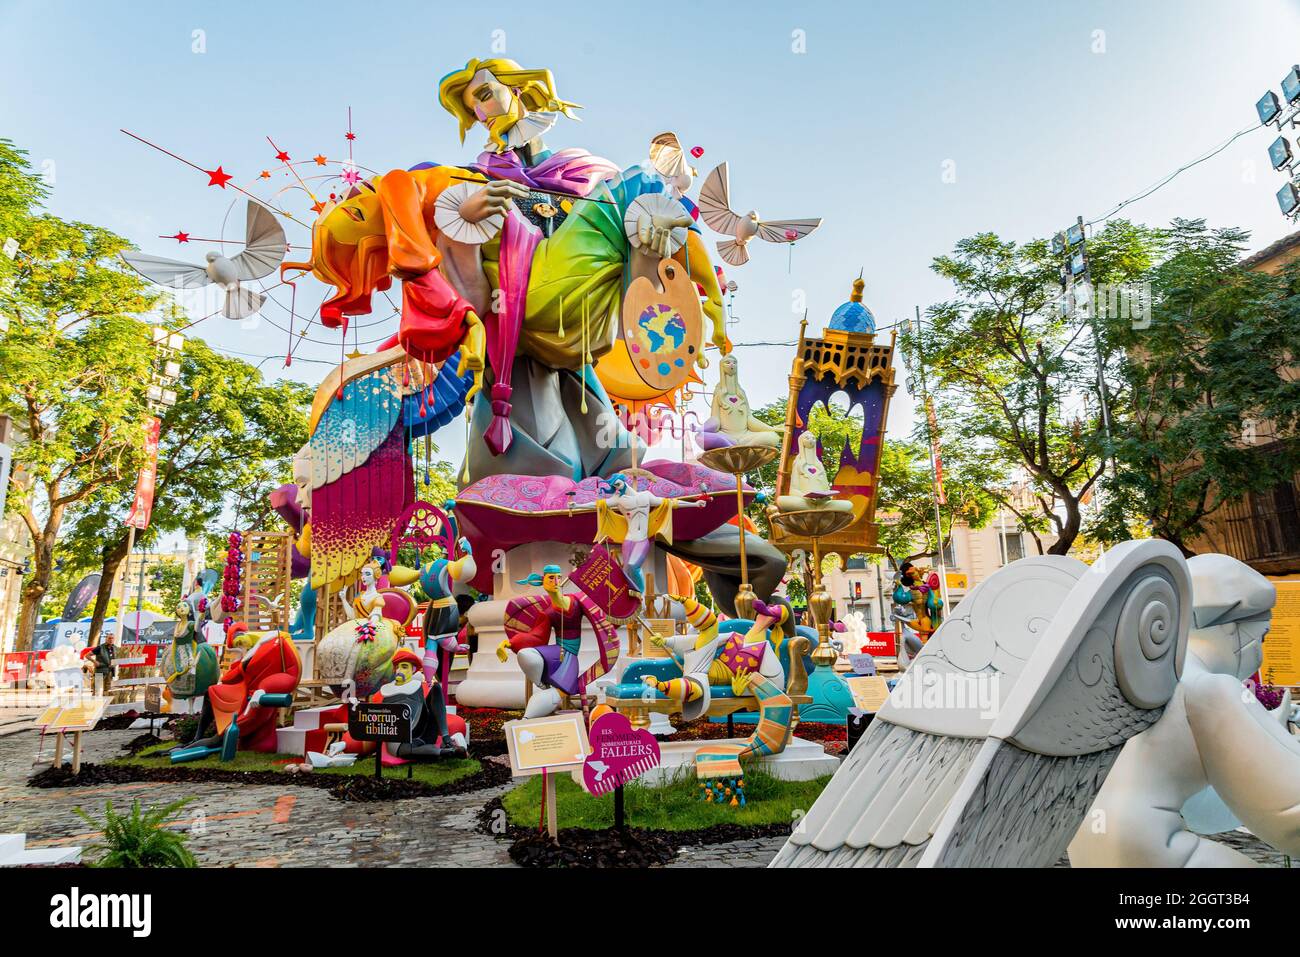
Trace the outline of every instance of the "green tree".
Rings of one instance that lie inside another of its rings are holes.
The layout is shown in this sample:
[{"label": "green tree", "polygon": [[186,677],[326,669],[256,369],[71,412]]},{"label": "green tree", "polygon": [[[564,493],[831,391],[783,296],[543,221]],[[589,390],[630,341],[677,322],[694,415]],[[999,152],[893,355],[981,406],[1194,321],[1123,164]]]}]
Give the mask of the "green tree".
[{"label": "green tree", "polygon": [[[1132,537],[1134,523],[1147,523],[1153,534],[1173,542],[1188,554],[1206,519],[1226,504],[1286,482],[1300,469],[1300,442],[1295,441],[1300,420],[1300,387],[1294,379],[1294,358],[1300,355],[1300,266],[1293,264],[1276,276],[1246,269],[1239,264],[1249,235],[1238,229],[1208,229],[1203,220],[1175,220],[1164,236],[1164,257],[1149,273],[1152,291],[1150,320],[1135,322],[1113,315],[1102,320],[1122,360],[1123,414],[1116,420],[1117,475],[1106,477],[1104,503],[1090,532],[1107,543]],[[1268,443],[1269,454],[1261,454],[1255,442]]]},{"label": "green tree", "polygon": [[[934,502],[934,490],[927,446],[920,441],[886,441],[883,447],[878,483],[878,519],[886,518],[881,524],[879,543],[891,558],[898,562],[937,557],[940,549]],[[950,543],[954,524],[960,521],[975,529],[984,527],[996,512],[998,497],[989,489],[1004,477],[978,467],[979,463],[959,463],[944,458],[945,502],[938,509],[944,547]]]},{"label": "green tree", "polygon": [[[1081,501],[1088,497],[1102,473],[1109,450],[1105,439],[1097,388],[1099,353],[1106,383],[1119,382],[1119,349],[1101,333],[1095,339],[1083,310],[1061,310],[1058,301],[1062,261],[1043,239],[1020,245],[986,232],[959,241],[952,254],[935,258],[932,269],[954,285],[955,297],[927,309],[928,321],[905,332],[900,341],[911,364],[915,387],[922,362],[943,431],[943,446],[989,462],[997,474],[1025,473],[1044,519],[1058,535],[1049,551],[1066,555],[1082,527]],[[1120,285],[1140,280],[1158,253],[1161,237],[1153,230],[1114,220],[1087,242],[1093,284]]]},{"label": "green tree", "polygon": [[[175,404],[161,412],[158,466],[150,528],[137,532],[136,543],[146,548],[157,543],[164,533],[183,532],[192,536],[212,532],[220,519],[227,522],[226,528],[262,528],[279,521],[269,505],[270,491],[292,478],[292,457],[307,440],[307,415],[313,390],[292,381],[265,382],[255,365],[219,353],[197,338],[185,342]],[[103,574],[92,617],[91,634],[93,643],[106,616],[114,577],[127,552],[128,536],[123,521],[133,490],[133,480],[118,484],[115,495],[101,497],[79,511],[62,547],[78,562],[100,564]],[[224,560],[226,534],[214,534],[209,543],[224,557],[213,567],[219,570]]]},{"label": "green tree", "polygon": [[179,602],[190,583],[184,581],[184,563],[173,559],[161,559],[149,573],[152,587],[160,594],[162,607],[167,608]]},{"label": "green tree", "polygon": [[149,327],[135,318],[150,311],[160,299],[137,276],[120,268],[115,255],[129,244],[107,230],[46,215],[39,207],[46,191],[21,152],[5,141],[0,146],[0,216],[20,251],[0,283],[0,307],[11,322],[0,343],[0,412],[12,416],[15,427],[14,471],[7,507],[21,517],[33,541],[32,571],[23,584],[16,650],[29,650],[40,607],[53,574],[55,545],[67,512],[115,494],[120,483],[135,473],[143,457],[144,388],[153,359]]}]

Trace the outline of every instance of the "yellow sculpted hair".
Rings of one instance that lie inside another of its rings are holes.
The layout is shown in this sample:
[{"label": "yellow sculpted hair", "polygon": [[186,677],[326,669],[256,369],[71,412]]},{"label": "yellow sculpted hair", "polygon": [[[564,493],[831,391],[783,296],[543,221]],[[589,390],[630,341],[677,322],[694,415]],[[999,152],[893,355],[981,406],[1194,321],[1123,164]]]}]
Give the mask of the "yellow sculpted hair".
[{"label": "yellow sculpted hair", "polygon": [[560,112],[572,119],[577,119],[572,110],[582,108],[577,104],[562,100],[557,95],[553,76],[548,69],[523,69],[517,62],[507,58],[493,58],[482,60],[471,58],[463,69],[455,70],[443,77],[439,84],[439,100],[442,106],[458,120],[461,143],[477,121],[475,115],[464,106],[463,94],[475,74],[485,69],[503,84],[516,90],[518,99],[528,111]]}]

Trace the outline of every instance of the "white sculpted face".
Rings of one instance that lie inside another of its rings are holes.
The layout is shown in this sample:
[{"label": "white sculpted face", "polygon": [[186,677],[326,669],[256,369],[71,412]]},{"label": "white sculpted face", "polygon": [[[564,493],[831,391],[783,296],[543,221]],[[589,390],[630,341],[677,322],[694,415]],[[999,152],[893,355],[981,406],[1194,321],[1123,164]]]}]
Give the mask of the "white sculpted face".
[{"label": "white sculpted face", "polygon": [[1243,680],[1254,674],[1262,665],[1262,645],[1271,623],[1271,613],[1276,600],[1276,588],[1263,575],[1236,559],[1222,554],[1197,555],[1187,561],[1193,587],[1194,622],[1190,632],[1188,649],[1212,672],[1231,675]]},{"label": "white sculpted face", "polygon": [[375,575],[373,569],[368,565],[361,570],[360,577],[364,589],[369,590],[375,586]]},{"label": "white sculpted face", "polygon": [[1191,631],[1189,638],[1189,649],[1211,672],[1231,675],[1244,681],[1257,672],[1262,664],[1262,642],[1271,625],[1269,620],[1252,619],[1238,622],[1229,622]]},{"label": "white sculpted face", "polygon": [[303,446],[295,455],[292,462],[293,470],[293,481],[298,487],[297,504],[309,513],[311,502],[310,498],[311,482],[311,460],[310,443]]},{"label": "white sculpted face", "polygon": [[719,363],[720,377],[720,386],[727,391],[739,391],[738,374],[738,360],[732,355],[727,355]]}]

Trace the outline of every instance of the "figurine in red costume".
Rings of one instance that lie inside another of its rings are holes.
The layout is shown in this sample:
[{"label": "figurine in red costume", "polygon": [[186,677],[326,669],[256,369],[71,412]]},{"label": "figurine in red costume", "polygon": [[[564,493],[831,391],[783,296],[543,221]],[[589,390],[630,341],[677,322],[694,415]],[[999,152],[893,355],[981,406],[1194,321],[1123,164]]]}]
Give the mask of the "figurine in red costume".
[{"label": "figurine in red costume", "polygon": [[[545,594],[515,598],[508,603],[505,614],[506,639],[499,644],[496,655],[504,663],[510,651],[516,654],[520,668],[536,690],[528,700],[524,717],[541,717],[553,713],[560,705],[561,695],[583,694],[589,683],[609,671],[619,656],[618,634],[601,609],[583,592],[567,593],[562,590],[566,578],[558,565],[547,564],[540,575],[536,573],[518,583],[542,586]],[[597,637],[598,659],[581,673],[578,661],[584,618]]]},{"label": "figurine in red costume", "polygon": [[[301,674],[301,660],[288,632],[269,632],[255,638],[246,652],[226,673],[219,682],[209,688],[196,731],[196,738],[186,750],[197,748],[219,748],[231,724],[236,725],[239,749],[272,753],[276,751],[276,708],[290,705]],[[242,626],[231,628],[230,643],[238,643]]]}]

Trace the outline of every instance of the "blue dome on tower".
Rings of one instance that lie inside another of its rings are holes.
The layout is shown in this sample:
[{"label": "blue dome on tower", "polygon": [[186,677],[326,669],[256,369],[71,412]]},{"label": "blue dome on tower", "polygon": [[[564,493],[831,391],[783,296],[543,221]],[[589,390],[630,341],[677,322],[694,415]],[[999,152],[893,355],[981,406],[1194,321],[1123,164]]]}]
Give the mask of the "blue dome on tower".
[{"label": "blue dome on tower", "polygon": [[854,281],[850,300],[837,308],[832,315],[828,328],[833,330],[857,333],[874,334],[876,330],[876,322],[872,312],[861,302],[865,283],[860,277]]}]

